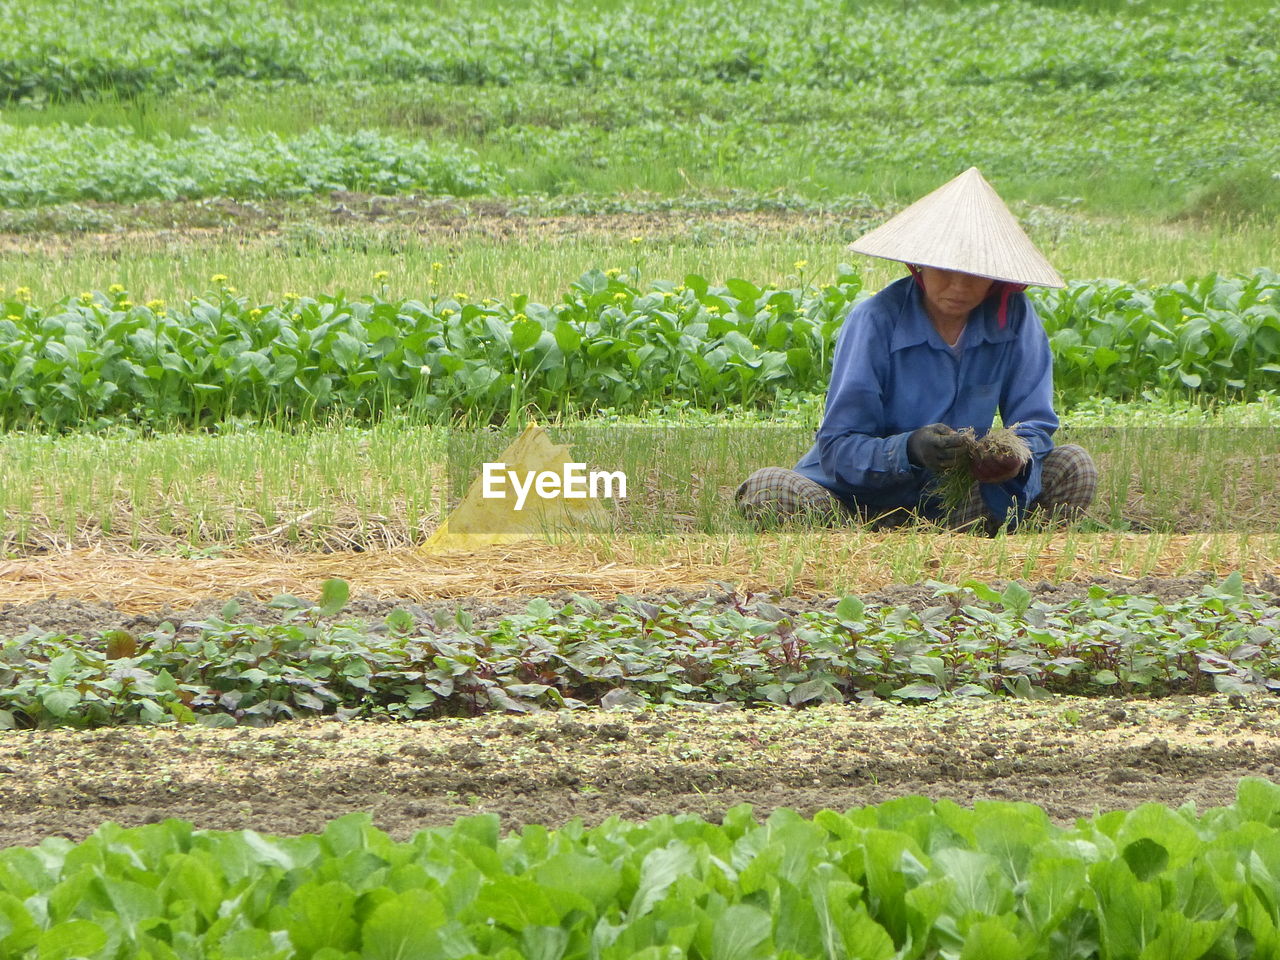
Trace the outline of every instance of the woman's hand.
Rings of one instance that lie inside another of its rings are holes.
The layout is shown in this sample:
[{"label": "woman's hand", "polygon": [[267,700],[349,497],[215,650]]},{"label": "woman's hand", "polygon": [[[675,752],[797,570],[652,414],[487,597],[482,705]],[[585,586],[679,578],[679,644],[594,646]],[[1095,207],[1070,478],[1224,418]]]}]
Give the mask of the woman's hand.
[{"label": "woman's hand", "polygon": [[912,464],[936,472],[955,466],[964,451],[964,437],[943,423],[935,423],[917,429],[909,435],[907,443],[907,457]]},{"label": "woman's hand", "polygon": [[1016,457],[1010,457],[1006,455],[971,459],[970,470],[975,480],[980,483],[1002,483],[1012,479],[1021,473],[1025,466],[1024,462]]}]

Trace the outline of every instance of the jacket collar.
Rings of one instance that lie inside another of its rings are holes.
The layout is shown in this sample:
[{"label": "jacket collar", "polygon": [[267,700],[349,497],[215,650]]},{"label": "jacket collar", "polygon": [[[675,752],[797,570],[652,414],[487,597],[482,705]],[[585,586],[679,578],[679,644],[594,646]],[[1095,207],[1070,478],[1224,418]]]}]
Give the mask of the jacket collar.
[{"label": "jacket collar", "polygon": [[[903,285],[905,292],[899,313],[893,328],[889,349],[893,352],[925,342],[935,349],[950,350],[937,332],[924,309],[923,295],[911,277],[896,282]],[[1011,321],[1000,330],[997,320],[997,301],[989,297],[971,315],[962,337],[967,347],[980,342],[994,343],[1012,340],[1016,337],[1015,326],[1021,325]],[[1013,307],[1014,300],[1010,305],[1010,314],[1015,314]]]}]

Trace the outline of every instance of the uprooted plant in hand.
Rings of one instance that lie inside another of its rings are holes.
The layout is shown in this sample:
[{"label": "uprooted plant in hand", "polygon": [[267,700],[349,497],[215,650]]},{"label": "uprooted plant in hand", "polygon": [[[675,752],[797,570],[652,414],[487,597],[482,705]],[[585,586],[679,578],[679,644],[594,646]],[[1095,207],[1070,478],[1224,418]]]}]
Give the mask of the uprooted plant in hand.
[{"label": "uprooted plant in hand", "polygon": [[974,482],[985,483],[1003,482],[1019,474],[1031,460],[1032,452],[1026,440],[1016,432],[1017,423],[1010,427],[995,427],[979,438],[973,429],[967,427],[957,432],[965,439],[960,455],[953,466],[941,472],[937,481],[936,492],[948,510],[954,510],[963,505]]}]

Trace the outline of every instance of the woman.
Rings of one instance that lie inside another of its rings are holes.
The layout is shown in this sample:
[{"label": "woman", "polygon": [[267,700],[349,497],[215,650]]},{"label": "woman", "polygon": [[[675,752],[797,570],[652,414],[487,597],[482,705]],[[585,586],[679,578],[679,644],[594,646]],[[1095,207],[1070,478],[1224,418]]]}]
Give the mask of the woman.
[{"label": "woman", "polygon": [[[877,518],[890,524],[915,513],[959,527],[977,527],[990,533],[1036,509],[1058,516],[1077,517],[1088,507],[1096,490],[1097,471],[1087,452],[1075,445],[1055,447],[1051,438],[1059,423],[1052,407],[1052,358],[1042,324],[1023,291],[1027,285],[1059,287],[1065,285],[977,169],[973,167],[850,245],[854,251],[906,263],[911,274],[853,307],[838,335],[824,418],[813,446],[793,470],[766,468],[755,472],[736,492],[740,510],[755,521],[804,515],[820,518]],[[968,426],[980,435],[990,430],[996,413],[1031,446],[1031,461],[973,486],[965,505],[947,512],[933,491],[938,474],[955,463],[963,441],[957,431]]]}]

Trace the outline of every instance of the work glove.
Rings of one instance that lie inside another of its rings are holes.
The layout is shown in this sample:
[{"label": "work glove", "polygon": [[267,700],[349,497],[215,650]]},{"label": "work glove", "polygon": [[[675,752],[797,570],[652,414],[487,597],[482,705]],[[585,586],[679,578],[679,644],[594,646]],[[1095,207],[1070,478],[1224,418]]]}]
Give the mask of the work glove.
[{"label": "work glove", "polygon": [[907,457],[912,464],[936,472],[953,467],[958,461],[964,448],[964,437],[943,423],[934,423],[915,430],[909,435],[907,443]]}]

